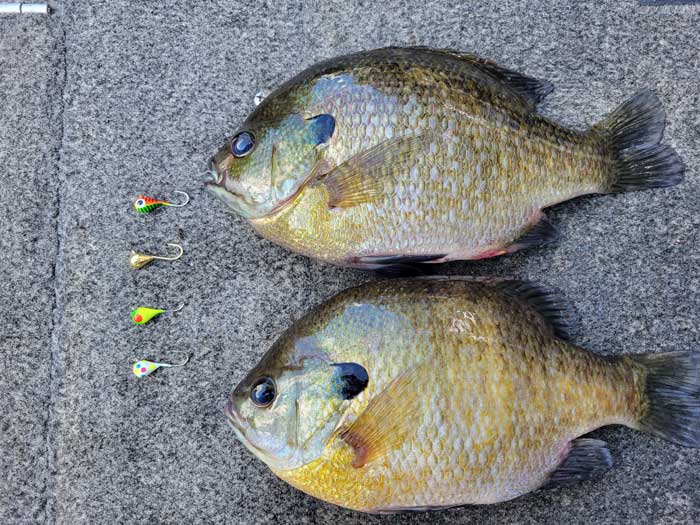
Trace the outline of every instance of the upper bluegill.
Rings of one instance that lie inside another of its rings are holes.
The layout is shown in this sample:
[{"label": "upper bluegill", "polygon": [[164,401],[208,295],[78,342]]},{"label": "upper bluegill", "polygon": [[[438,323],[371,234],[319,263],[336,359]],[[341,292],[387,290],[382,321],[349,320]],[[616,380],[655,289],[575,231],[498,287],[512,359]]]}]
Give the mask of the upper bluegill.
[{"label": "upper bluegill", "polygon": [[681,352],[605,357],[587,352],[566,339],[566,312],[557,296],[531,283],[502,280],[473,280],[461,278],[430,278],[376,282],[346,290],[308,313],[285,332],[231,394],[226,411],[239,439],[283,480],[316,497],[357,510],[379,512],[501,502],[543,487],[559,486],[600,475],[612,465],[611,456],[604,441],[579,437],[603,425],[620,424],[645,431],[685,446],[700,447],[700,353]]},{"label": "upper bluegill", "polygon": [[424,48],[387,48],[353,54],[321,62],[291,79],[264,99],[210,163],[212,178],[209,188],[246,219],[260,234],[294,251],[335,264],[371,268],[402,261],[431,262],[489,257],[552,241],[556,235],[541,209],[581,195],[671,186],[682,180],[683,164],[671,147],[659,144],[666,119],[658,98],[650,91],[642,91],[588,131],[569,130],[536,113],[536,104],[553,88],[550,83],[521,75],[471,54]]}]

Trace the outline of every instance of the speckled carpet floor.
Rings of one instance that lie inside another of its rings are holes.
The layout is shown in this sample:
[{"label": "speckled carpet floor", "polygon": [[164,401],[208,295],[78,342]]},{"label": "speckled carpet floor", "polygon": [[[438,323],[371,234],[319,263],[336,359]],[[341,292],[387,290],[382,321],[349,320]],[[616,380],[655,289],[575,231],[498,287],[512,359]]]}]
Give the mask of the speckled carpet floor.
[{"label": "speckled carpet floor", "polygon": [[[264,241],[199,188],[206,161],[251,109],[254,92],[276,85],[317,60],[352,51],[389,45],[427,45],[472,51],[556,84],[541,111],[572,126],[587,127],[642,87],[657,91],[669,113],[665,142],[675,147],[687,163],[686,181],[673,189],[580,199],[556,207],[549,215],[562,236],[558,245],[492,261],[449,265],[444,272],[522,276],[560,288],[582,317],[574,341],[592,351],[606,354],[700,349],[700,136],[700,6],[641,7],[636,1],[573,2],[551,1],[390,1],[256,2],[175,0],[171,2],[96,0],[57,2],[52,17],[0,17],[0,317],[0,523],[481,523],[697,523],[700,510],[700,450],[684,449],[627,429],[613,428],[594,433],[608,441],[616,467],[600,481],[534,494],[495,506],[399,516],[365,516],[321,503],[280,482],[236,441],[221,412],[227,394],[266,350],[273,336],[310,307],[346,287],[375,277],[311,262]],[[136,216],[130,205],[136,194],[170,195],[176,189],[191,192],[192,205],[151,216]],[[132,272],[127,265],[129,249],[160,251],[169,240],[183,244],[185,256],[179,261]],[[129,371],[137,358],[177,359],[177,352],[192,352],[191,364],[139,381]],[[132,326],[128,311],[139,304],[168,305],[181,300],[188,304],[179,314],[141,328]]]}]

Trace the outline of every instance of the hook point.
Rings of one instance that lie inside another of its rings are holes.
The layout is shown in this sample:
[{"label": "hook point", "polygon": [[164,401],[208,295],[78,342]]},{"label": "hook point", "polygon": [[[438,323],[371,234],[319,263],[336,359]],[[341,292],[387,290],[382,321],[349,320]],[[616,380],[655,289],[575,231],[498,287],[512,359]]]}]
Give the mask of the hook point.
[{"label": "hook point", "polygon": [[174,204],[169,204],[174,207],[180,207],[184,206],[189,203],[190,199],[190,197],[188,193],[183,191],[177,190],[175,190],[175,193],[178,193],[184,195],[185,199],[184,203]]},{"label": "hook point", "polygon": [[171,246],[176,248],[179,252],[178,255],[174,256],[170,258],[167,258],[167,260],[171,260],[173,261],[178,259],[183,256],[184,251],[183,247],[181,245],[174,243],[167,243],[167,246]]},{"label": "hook point", "polygon": [[175,308],[168,311],[171,313],[177,312],[183,309],[185,305],[185,301],[181,301],[179,305]]}]

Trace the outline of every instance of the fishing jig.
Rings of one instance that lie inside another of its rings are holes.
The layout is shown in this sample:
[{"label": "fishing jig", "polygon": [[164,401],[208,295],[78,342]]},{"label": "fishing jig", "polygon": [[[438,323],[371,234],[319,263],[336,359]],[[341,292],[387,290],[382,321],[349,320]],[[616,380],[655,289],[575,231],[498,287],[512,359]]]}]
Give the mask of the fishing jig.
[{"label": "fishing jig", "polygon": [[138,269],[142,268],[154,260],[173,261],[179,259],[184,253],[183,247],[178,244],[172,243],[167,243],[167,246],[172,246],[179,250],[179,254],[172,256],[161,256],[142,254],[132,250],[130,255],[129,262],[133,269]]},{"label": "fishing jig", "polygon": [[136,201],[134,203],[134,207],[137,212],[143,214],[149,213],[158,208],[166,206],[173,207],[183,207],[189,202],[190,198],[186,192],[182,191],[174,191],[185,196],[185,201],[181,203],[172,203],[168,201],[153,198],[142,195],[138,196]]},{"label": "fishing jig", "polygon": [[137,307],[131,311],[131,317],[134,323],[141,325],[147,323],[156,317],[164,313],[172,313],[180,311],[186,305],[183,301],[176,309],[159,309],[147,307]]},{"label": "fishing jig", "polygon": [[188,354],[182,363],[175,363],[175,364],[155,362],[143,359],[134,363],[132,370],[134,374],[139,378],[143,378],[148,376],[154,372],[159,368],[172,367],[178,367],[185,366],[188,362],[190,358]]}]

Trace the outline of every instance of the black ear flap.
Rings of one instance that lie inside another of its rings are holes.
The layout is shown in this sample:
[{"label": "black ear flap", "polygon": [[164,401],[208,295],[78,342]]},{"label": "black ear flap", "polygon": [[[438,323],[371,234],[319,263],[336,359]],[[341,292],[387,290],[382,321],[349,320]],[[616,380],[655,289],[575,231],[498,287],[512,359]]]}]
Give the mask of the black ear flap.
[{"label": "black ear flap", "polygon": [[337,367],[334,374],[337,380],[339,394],[346,400],[352,399],[362,392],[366,387],[368,383],[368,374],[365,368],[356,363],[336,363],[331,366]]},{"label": "black ear flap", "polygon": [[316,145],[323,144],[329,141],[333,134],[335,129],[335,120],[333,116],[329,114],[321,114],[308,119],[307,120],[307,124],[311,129],[315,138]]}]

